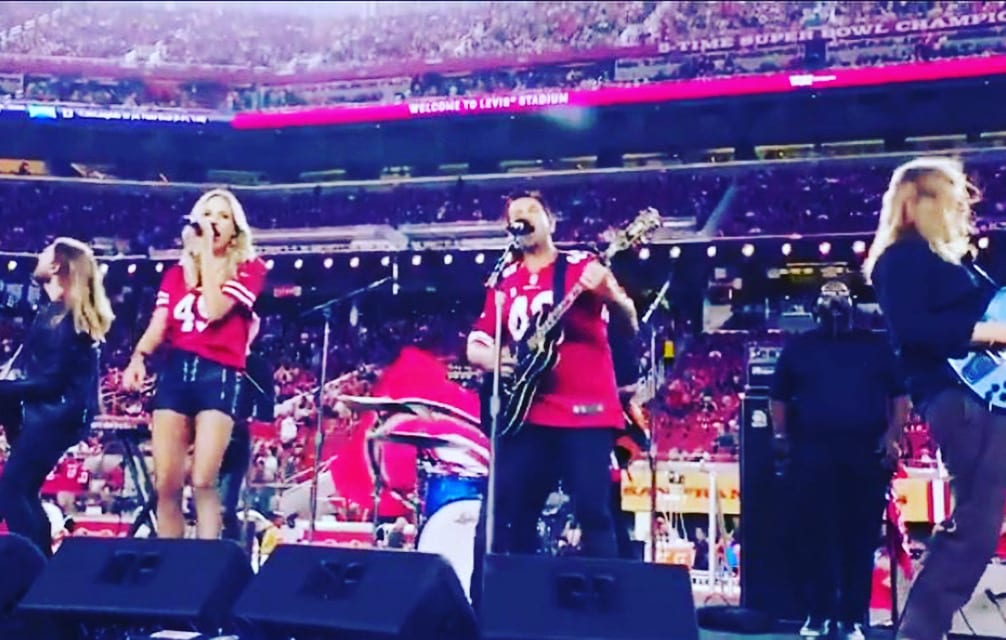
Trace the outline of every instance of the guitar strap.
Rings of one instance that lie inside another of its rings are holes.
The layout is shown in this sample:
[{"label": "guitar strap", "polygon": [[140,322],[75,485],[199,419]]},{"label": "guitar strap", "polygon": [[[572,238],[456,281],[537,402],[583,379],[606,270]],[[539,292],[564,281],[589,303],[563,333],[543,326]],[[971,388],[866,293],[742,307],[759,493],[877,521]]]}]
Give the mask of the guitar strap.
[{"label": "guitar strap", "polygon": [[[554,267],[553,292],[553,306],[558,305],[565,295],[565,284],[567,261],[566,255],[560,251],[557,255]],[[562,320],[560,320],[560,325],[562,324]]]},{"label": "guitar strap", "polygon": [[973,260],[968,260],[963,263],[966,268],[967,268],[974,274],[975,274],[980,278],[985,280],[986,282],[994,287],[998,287],[998,285],[994,279],[990,276]]}]

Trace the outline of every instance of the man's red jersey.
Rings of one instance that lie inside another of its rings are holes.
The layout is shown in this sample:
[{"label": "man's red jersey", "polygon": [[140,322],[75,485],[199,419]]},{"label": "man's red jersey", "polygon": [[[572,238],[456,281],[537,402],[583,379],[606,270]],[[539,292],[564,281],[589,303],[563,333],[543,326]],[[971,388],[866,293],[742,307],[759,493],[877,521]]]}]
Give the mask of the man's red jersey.
[{"label": "man's red jersey", "polygon": [[190,289],[185,281],[183,267],[179,264],[170,267],[164,275],[156,300],[156,307],[168,309],[168,316],[165,342],[168,346],[195,354],[223,365],[243,370],[246,364],[247,348],[253,317],[252,308],[264,285],[267,269],[263,261],[256,258],[240,264],[235,277],[223,283],[221,292],[236,301],[234,308],[220,320],[211,323],[206,318],[204,301],[199,287]]},{"label": "man's red jersey", "polygon": [[[599,296],[588,291],[583,293],[563,317],[564,338],[558,349],[559,359],[554,369],[546,374],[529,411],[528,423],[554,427],[597,427],[620,428],[624,425],[618,396],[611,351],[608,340],[604,301]],[[546,305],[553,305],[554,263],[534,274],[520,261],[505,268],[498,288],[506,295],[503,305],[503,345],[530,338],[531,333],[531,318]],[[492,347],[495,328],[495,291],[488,291],[483,310],[467,340]],[[584,252],[562,252],[567,261],[564,296],[581,277],[584,269],[595,258]]]}]

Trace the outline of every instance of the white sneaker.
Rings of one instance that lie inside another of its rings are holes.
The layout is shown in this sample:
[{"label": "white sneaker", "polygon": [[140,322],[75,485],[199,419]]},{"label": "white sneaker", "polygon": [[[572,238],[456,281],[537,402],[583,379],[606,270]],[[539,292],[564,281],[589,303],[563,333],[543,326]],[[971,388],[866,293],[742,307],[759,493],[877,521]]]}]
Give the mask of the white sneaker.
[{"label": "white sneaker", "polygon": [[824,620],[808,617],[802,628],[800,630],[799,634],[801,638],[823,638],[828,636],[830,624],[828,620]]},{"label": "white sneaker", "polygon": [[839,636],[845,640],[865,640],[866,636],[860,623],[853,623],[850,625],[842,624],[842,634]]}]

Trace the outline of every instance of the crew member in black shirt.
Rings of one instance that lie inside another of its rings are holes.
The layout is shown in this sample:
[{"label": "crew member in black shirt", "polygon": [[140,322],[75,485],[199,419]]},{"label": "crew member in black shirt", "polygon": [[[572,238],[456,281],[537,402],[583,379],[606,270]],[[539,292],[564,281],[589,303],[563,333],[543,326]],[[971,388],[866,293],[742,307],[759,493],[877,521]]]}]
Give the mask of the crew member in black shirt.
[{"label": "crew member in black shirt", "polygon": [[978,194],[968,182],[960,163],[949,158],[914,159],[896,169],[884,196],[879,225],[863,271],[871,279],[887,321],[914,404],[926,420],[950,474],[955,506],[949,523],[933,536],[924,565],[911,589],[897,636],[900,640],[941,640],[951,627],[954,612],[967,603],[997,546],[1006,496],[1006,415],[992,413],[984,402],[958,381],[946,359],[964,356],[983,345],[1006,344],[1006,323],[983,321],[984,313],[996,290],[972,268],[972,206]]},{"label": "crew member in black shirt", "polygon": [[799,634],[805,638],[828,637],[831,625],[838,622],[841,638],[861,640],[867,619],[872,580],[873,554],[879,541],[887,488],[897,456],[897,443],[910,406],[892,349],[885,337],[854,327],[854,303],[848,285],[833,280],[823,285],[813,312],[819,328],[792,338],[784,348],[777,363],[770,404],[776,441],[789,455],[789,471],[797,500],[793,510],[813,533],[800,536],[796,557],[807,608],[807,619]]}]

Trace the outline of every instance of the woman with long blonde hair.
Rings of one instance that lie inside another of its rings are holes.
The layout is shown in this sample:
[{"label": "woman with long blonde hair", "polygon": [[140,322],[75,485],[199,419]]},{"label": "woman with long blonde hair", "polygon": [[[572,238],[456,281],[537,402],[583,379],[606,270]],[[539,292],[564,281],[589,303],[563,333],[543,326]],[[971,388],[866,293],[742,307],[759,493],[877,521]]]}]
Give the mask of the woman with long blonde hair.
[{"label": "woman with long blonde hair", "polygon": [[229,190],[215,189],[205,193],[196,201],[183,234],[183,256],[164,276],[150,323],[139,341],[122,379],[126,389],[140,389],[147,375],[146,361],[159,346],[166,346],[169,354],[159,375],[153,403],[152,434],[157,497],[158,537],[181,538],[186,527],[181,507],[189,445],[195,444],[190,475],[197,518],[197,537],[219,538],[221,517],[217,478],[223,456],[229,443],[238,409],[238,391],[245,367],[255,301],[264,284],[267,268],[254,252],[251,230],[240,202]]},{"label": "woman with long blonde hair", "polygon": [[950,525],[935,533],[923,568],[911,590],[897,637],[903,640],[941,640],[950,629],[954,612],[967,603],[997,546],[1006,494],[1006,416],[992,413],[986,404],[960,383],[946,361],[991,344],[1006,344],[1006,323],[981,320],[996,289],[970,267],[975,254],[971,241],[974,227],[971,207],[979,195],[966,176],[961,163],[946,157],[917,158],[897,168],[883,197],[879,226],[863,270],[872,281],[916,409],[924,416],[951,475],[955,504]]},{"label": "woman with long blonde hair", "polygon": [[21,422],[19,429],[10,415],[4,416],[8,439],[13,441],[11,453],[0,478],[0,519],[6,520],[8,529],[33,541],[47,557],[52,553],[51,526],[38,496],[44,480],[68,448],[83,440],[98,409],[99,346],[105,339],[114,318],[103,284],[103,277],[93,253],[86,244],[71,238],[58,238],[40,254],[33,276],[46,294],[16,359],[23,379],[0,381],[0,401],[5,407],[18,406]]}]

